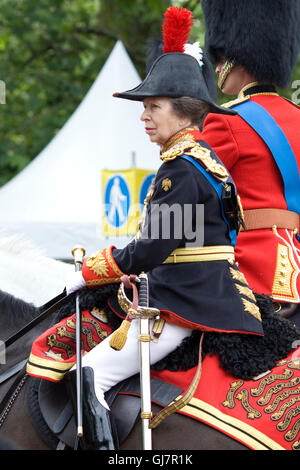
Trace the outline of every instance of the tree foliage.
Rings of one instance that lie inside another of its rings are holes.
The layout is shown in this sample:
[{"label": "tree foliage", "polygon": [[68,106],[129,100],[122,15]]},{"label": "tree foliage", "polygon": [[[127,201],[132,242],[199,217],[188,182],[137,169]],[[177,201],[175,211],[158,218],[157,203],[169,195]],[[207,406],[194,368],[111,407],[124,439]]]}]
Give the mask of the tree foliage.
[{"label": "tree foliage", "polygon": [[34,3],[30,0],[0,0],[0,80],[4,80],[6,87],[6,104],[0,105],[0,126],[1,130],[0,149],[0,186],[25,167],[48,143],[60,129],[81,101],[92,84],[112,49],[117,39],[122,39],[133,61],[141,73],[144,69],[145,41],[148,35],[159,33],[162,15],[170,2],[165,0],[42,0]]},{"label": "tree foliage", "polygon": [[[41,0],[34,2],[30,0],[0,0],[0,78],[6,85],[6,104],[0,104],[0,186],[18,173],[43,149],[61,128],[81,101],[92,84],[117,40],[122,40],[132,60],[141,76],[145,76],[145,63],[148,39],[152,36],[161,37],[161,26],[166,8],[171,4],[183,5],[194,12],[195,24],[192,30],[192,39],[204,46],[205,25],[199,0]],[[282,91],[286,97],[291,98],[293,90],[289,89]],[[294,73],[294,79],[300,76],[299,62]],[[231,98],[219,95],[220,103]]]}]

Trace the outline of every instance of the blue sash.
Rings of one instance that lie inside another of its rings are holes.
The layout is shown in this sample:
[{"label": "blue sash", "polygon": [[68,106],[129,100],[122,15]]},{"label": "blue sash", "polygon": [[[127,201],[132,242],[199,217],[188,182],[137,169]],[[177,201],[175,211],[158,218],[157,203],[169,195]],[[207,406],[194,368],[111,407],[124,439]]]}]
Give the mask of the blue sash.
[{"label": "blue sash", "polygon": [[229,226],[229,223],[225,215],[223,206],[222,195],[222,191],[223,187],[222,183],[215,178],[211,174],[206,171],[204,167],[193,158],[193,157],[185,155],[183,155],[180,157],[186,160],[187,160],[195,166],[203,175],[213,187],[217,193],[218,196],[220,201],[221,207],[221,211],[223,218],[226,223],[228,227],[228,233],[231,243],[232,247],[236,245],[237,234],[235,230],[231,230]]},{"label": "blue sash", "polygon": [[273,156],[283,179],[285,200],[286,200],[288,210],[300,214],[300,178],[298,165],[293,151],[285,135],[279,126],[270,114],[260,105],[250,100],[244,102],[232,107],[257,133],[267,145]]}]

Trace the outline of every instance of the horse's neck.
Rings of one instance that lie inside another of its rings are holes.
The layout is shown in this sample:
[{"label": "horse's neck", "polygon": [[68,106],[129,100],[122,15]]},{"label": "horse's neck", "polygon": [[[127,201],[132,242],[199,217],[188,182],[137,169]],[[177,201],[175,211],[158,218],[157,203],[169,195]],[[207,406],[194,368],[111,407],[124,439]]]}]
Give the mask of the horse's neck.
[{"label": "horse's neck", "polygon": [[[34,318],[40,314],[40,312],[38,308],[20,299],[17,299],[7,293],[0,291],[0,328],[2,341],[6,341],[13,334],[20,330]],[[50,317],[40,323],[28,332],[22,336],[6,349],[1,349],[0,374],[1,374],[7,370],[13,365],[17,364],[21,361],[28,358],[33,341],[37,337],[48,328],[52,318]]]}]

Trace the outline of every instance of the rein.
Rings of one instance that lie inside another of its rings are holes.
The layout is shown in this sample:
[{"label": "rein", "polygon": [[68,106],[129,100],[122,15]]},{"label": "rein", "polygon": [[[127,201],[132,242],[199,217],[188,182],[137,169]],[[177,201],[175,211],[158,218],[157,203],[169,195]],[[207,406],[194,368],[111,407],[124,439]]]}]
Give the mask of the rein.
[{"label": "rein", "polygon": [[27,357],[26,359],[21,361],[15,365],[11,367],[8,371],[4,372],[0,375],[0,385],[17,373],[24,367],[27,362]]},{"label": "rein", "polygon": [[29,376],[26,374],[26,370],[24,366],[15,379],[13,383],[5,395],[0,404],[0,428],[1,428],[13,406],[21,391],[25,383]]}]

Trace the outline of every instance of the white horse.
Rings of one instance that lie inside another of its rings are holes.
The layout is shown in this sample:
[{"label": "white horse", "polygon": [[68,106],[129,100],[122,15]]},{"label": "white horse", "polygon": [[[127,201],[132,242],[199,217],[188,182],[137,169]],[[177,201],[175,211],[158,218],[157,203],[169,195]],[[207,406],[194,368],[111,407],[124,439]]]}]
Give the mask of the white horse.
[{"label": "white horse", "polygon": [[37,247],[30,241],[20,234],[8,235],[0,230],[0,290],[4,291],[27,302],[33,303],[36,306],[41,306],[49,300],[62,292],[69,274],[74,270],[74,265],[60,261],[55,260],[46,256],[41,249]]}]

